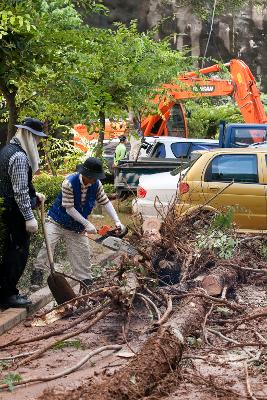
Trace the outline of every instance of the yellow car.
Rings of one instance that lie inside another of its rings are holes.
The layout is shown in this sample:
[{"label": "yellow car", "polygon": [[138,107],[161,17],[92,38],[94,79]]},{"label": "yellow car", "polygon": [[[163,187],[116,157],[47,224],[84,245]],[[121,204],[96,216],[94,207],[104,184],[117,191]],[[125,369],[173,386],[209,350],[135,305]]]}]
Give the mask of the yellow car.
[{"label": "yellow car", "polygon": [[267,230],[267,149],[253,148],[238,149],[219,149],[195,153],[195,157],[188,169],[186,174],[178,184],[178,202],[176,206],[176,213],[180,215],[199,205],[207,205],[219,210],[231,206],[234,208],[234,221],[238,229],[246,231],[258,231]]}]

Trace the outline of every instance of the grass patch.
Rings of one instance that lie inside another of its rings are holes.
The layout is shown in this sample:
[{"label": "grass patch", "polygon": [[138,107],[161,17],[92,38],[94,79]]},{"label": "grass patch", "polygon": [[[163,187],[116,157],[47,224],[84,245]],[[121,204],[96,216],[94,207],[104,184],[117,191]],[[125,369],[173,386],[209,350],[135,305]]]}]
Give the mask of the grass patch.
[{"label": "grass patch", "polygon": [[78,350],[85,350],[86,348],[85,344],[79,339],[73,339],[75,340],[61,341],[57,342],[52,348],[55,350],[61,350],[65,348],[74,348]]},{"label": "grass patch", "polygon": [[18,383],[18,382],[22,381],[22,376],[20,374],[16,373],[10,373],[5,376],[5,377],[1,382],[1,384],[6,384],[8,385],[8,389],[9,391],[13,391],[14,387],[14,383]]}]

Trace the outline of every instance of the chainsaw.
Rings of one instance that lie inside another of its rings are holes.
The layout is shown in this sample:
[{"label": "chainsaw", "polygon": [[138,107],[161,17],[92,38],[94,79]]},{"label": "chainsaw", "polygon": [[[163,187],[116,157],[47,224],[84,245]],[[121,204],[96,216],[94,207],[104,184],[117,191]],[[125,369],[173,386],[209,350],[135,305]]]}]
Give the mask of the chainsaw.
[{"label": "chainsaw", "polygon": [[139,254],[137,250],[131,244],[121,239],[128,234],[128,230],[127,226],[122,229],[117,229],[119,228],[112,229],[109,225],[105,225],[98,230],[97,229],[97,234],[100,235],[98,238],[94,239],[87,235],[87,236],[91,240],[95,241],[97,243],[102,245],[115,251],[120,251],[125,252],[130,255],[133,256]]}]

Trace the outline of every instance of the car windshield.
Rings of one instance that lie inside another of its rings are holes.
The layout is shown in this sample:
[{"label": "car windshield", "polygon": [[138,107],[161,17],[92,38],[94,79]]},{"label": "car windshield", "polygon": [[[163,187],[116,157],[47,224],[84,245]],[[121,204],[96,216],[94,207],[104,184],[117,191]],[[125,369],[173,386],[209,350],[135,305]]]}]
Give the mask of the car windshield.
[{"label": "car windshield", "polygon": [[156,143],[155,143],[154,147],[151,152],[151,157],[160,158],[165,158],[166,156],[166,151],[164,143],[158,142]]},{"label": "car windshield", "polygon": [[234,144],[238,146],[247,146],[255,143],[259,143],[263,142],[266,138],[266,127],[265,129],[261,129],[251,128],[250,129],[241,127],[242,128],[235,128],[234,133]]}]

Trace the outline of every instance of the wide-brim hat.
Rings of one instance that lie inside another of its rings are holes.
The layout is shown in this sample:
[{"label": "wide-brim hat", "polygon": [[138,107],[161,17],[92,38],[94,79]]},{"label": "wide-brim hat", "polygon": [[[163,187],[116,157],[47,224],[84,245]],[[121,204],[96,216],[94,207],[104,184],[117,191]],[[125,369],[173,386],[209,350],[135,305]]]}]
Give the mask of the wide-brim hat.
[{"label": "wide-brim hat", "polygon": [[101,160],[97,158],[92,157],[88,157],[83,164],[79,164],[76,169],[80,174],[88,178],[104,179],[106,176],[103,170],[103,166]]},{"label": "wide-brim hat", "polygon": [[37,119],[33,118],[25,118],[22,125],[14,125],[18,128],[25,129],[29,131],[35,135],[41,137],[46,138],[49,136],[43,132],[44,124],[44,123]]}]

